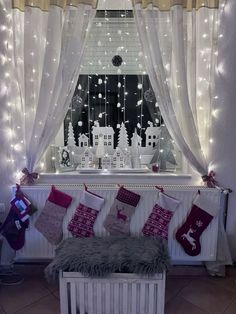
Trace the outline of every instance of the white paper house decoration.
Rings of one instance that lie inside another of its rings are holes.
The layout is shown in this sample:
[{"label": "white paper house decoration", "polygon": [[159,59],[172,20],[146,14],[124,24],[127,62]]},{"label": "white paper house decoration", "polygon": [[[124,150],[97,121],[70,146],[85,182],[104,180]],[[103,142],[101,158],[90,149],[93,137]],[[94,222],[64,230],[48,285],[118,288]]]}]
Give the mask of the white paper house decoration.
[{"label": "white paper house decoration", "polygon": [[111,169],[111,161],[112,157],[107,155],[106,156],[102,158],[102,169]]},{"label": "white paper house decoration", "polygon": [[85,152],[81,154],[81,164],[80,162],[81,168],[93,168],[94,155],[90,149],[88,148],[84,151]]},{"label": "white paper house decoration", "polygon": [[124,168],[125,166],[125,155],[122,150],[118,147],[117,147],[114,154],[113,153],[112,162],[112,166],[115,168]]},{"label": "white paper house decoration", "polygon": [[160,127],[155,127],[154,128],[153,123],[149,122],[149,126],[146,130],[145,132],[146,136],[146,148],[152,150],[153,148],[153,147],[157,146],[159,141],[161,129]]},{"label": "white paper house decoration", "polygon": [[103,134],[103,139],[105,150],[105,152],[110,153],[112,153],[114,148],[114,131],[112,127],[102,127],[95,125],[97,126],[94,126],[92,131],[93,137],[93,146],[95,149],[98,145],[99,135]]},{"label": "white paper house decoration", "polygon": [[88,148],[89,142],[89,138],[84,134],[80,134],[80,136],[78,138],[78,146],[82,148],[85,147],[83,148]]}]

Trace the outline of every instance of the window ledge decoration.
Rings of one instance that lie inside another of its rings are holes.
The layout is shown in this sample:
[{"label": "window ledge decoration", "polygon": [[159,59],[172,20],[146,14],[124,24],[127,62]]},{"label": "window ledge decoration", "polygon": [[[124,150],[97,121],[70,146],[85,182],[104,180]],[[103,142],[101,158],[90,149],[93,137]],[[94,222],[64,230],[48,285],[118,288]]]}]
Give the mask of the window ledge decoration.
[{"label": "window ledge decoration", "polygon": [[[53,147],[54,151],[55,168],[57,172],[69,172],[73,170],[77,170],[81,173],[100,173],[102,172],[117,173],[121,172],[126,173],[146,173],[151,171],[158,172],[160,162],[161,169],[165,168],[167,163],[172,166],[174,172],[177,163],[175,157],[172,151],[173,145],[169,147],[168,151],[161,151],[160,146],[162,127],[154,126],[151,121],[145,131],[146,136],[145,145],[141,145],[142,139],[138,134],[135,128],[131,138],[131,146],[129,143],[129,138],[125,124],[122,121],[120,128],[117,132],[118,138],[117,144],[115,147],[115,132],[112,126],[100,126],[97,121],[92,128],[92,145],[88,136],[84,134],[79,134],[77,147],[72,124],[70,121],[68,130],[67,146],[61,147]],[[166,157],[166,152],[169,154]],[[162,160],[161,155],[164,155]]]}]

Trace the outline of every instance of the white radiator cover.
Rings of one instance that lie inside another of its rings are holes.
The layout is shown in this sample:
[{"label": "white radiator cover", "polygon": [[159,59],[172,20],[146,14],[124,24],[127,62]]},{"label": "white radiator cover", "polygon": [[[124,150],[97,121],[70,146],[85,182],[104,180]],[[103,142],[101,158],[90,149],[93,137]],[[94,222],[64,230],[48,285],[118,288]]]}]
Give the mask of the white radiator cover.
[{"label": "white radiator cover", "polygon": [[165,288],[165,272],[156,274],[153,276],[142,276],[135,274],[111,274],[109,277],[97,278],[84,277],[81,273],[73,272],[64,272],[60,274],[60,294],[61,314],[118,314],[164,314]]},{"label": "white radiator cover", "polygon": [[[212,220],[210,224],[201,236],[201,253],[195,257],[189,257],[175,239],[175,233],[185,220],[191,208],[192,201],[199,189],[203,193],[220,208],[221,200],[221,194],[219,190],[200,187],[174,186],[164,186],[166,193],[180,200],[181,204],[173,216],[169,226],[168,246],[171,257],[173,261],[188,261],[192,262],[199,261],[211,261],[215,260],[218,234],[219,215]],[[31,217],[30,225],[26,233],[26,239],[24,248],[17,252],[17,260],[25,259],[29,260],[50,259],[54,257],[55,247],[47,242],[43,235],[34,228],[34,224],[39,214],[42,209],[49,194],[51,186],[47,185],[32,186],[22,187],[22,190],[35,205],[39,211]],[[124,186],[140,194],[141,198],[131,221],[131,233],[135,235],[140,234],[143,226],[157,200],[158,193],[154,185],[135,185],[133,184]],[[107,235],[106,231],[103,227],[103,222],[117,193],[118,188],[117,185],[107,184],[109,185],[94,185],[89,186],[90,190],[105,198],[105,204],[98,216],[95,224],[94,229],[96,235]],[[72,196],[73,200],[64,219],[63,226],[64,239],[71,236],[67,230],[67,226],[79,202],[81,192],[84,187],[80,184],[72,184],[70,185],[57,185],[57,188]]]}]

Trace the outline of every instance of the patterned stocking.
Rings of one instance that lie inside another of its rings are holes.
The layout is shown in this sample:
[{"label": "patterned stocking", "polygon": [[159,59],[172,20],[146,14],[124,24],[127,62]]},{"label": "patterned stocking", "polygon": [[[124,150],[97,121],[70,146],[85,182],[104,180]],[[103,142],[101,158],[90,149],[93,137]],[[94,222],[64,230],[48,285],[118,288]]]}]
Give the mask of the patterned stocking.
[{"label": "patterned stocking", "polygon": [[45,238],[51,243],[55,245],[59,244],[63,237],[63,231],[62,229],[63,219],[66,213],[67,209],[71,203],[72,197],[58,190],[54,186],[53,185],[49,196],[42,211],[35,224],[35,228],[44,235]]},{"label": "patterned stocking", "polygon": [[78,206],[74,215],[73,215],[72,219],[68,225],[68,229],[72,234],[73,236],[78,237],[87,237],[94,236],[94,234],[93,227],[98,214],[104,203],[104,199],[101,197],[97,195],[86,190],[81,193],[83,194],[82,195]]}]

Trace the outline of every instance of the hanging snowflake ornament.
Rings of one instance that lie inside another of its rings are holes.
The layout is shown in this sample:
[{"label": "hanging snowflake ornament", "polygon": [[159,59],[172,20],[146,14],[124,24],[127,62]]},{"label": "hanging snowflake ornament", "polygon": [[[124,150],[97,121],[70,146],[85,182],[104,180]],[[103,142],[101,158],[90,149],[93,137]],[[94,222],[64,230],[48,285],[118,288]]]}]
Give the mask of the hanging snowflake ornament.
[{"label": "hanging snowflake ornament", "polygon": [[155,100],[155,96],[153,90],[150,88],[144,92],[144,99],[148,102],[153,102]]},{"label": "hanging snowflake ornament", "polygon": [[100,86],[103,82],[101,78],[98,79],[98,83]]},{"label": "hanging snowflake ornament", "polygon": [[117,104],[117,108],[120,108],[121,107],[121,103],[118,102]]},{"label": "hanging snowflake ornament", "polygon": [[74,106],[78,106],[82,103],[82,99],[79,95],[75,95],[72,99],[72,104],[73,108]]},{"label": "hanging snowflake ornament", "polygon": [[118,82],[118,86],[117,84],[118,88],[121,88],[122,84],[121,86],[121,82]]},{"label": "hanging snowflake ornament", "polygon": [[120,67],[123,61],[122,57],[120,55],[116,55],[112,58],[112,62],[113,66],[119,67],[119,65]]},{"label": "hanging snowflake ornament", "polygon": [[99,100],[100,99],[102,98],[102,94],[100,92],[98,95]]}]

